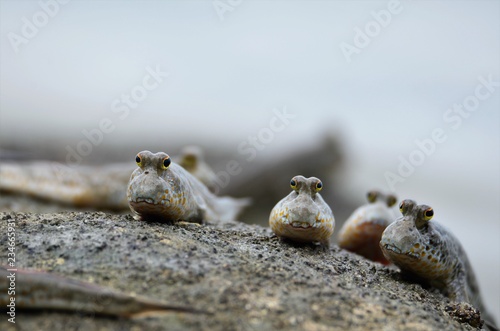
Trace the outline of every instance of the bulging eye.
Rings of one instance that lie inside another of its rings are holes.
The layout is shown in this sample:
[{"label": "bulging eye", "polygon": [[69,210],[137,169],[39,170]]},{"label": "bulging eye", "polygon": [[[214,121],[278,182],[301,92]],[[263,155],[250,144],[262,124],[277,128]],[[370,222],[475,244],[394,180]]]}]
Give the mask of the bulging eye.
[{"label": "bulging eye", "polygon": [[163,169],[167,169],[170,165],[171,164],[171,160],[169,156],[168,156],[164,158],[162,162],[162,167]]},{"label": "bulging eye", "polygon": [[186,154],[182,161],[186,166],[191,167],[195,165],[197,160],[196,156],[192,154],[188,154],[187,156]]},{"label": "bulging eye", "polygon": [[393,195],[389,195],[386,202],[388,207],[391,207],[396,204],[397,200],[397,198]]},{"label": "bulging eye", "polygon": [[399,206],[399,209],[401,213],[404,213],[405,206],[405,202],[403,201],[402,201]]},{"label": "bulging eye", "polygon": [[135,160],[138,166],[141,166],[142,164],[142,159],[140,155],[141,154],[137,154]]},{"label": "bulging eye", "polygon": [[367,198],[370,203],[374,203],[376,201],[378,194],[378,192],[376,191],[371,191],[367,193]]},{"label": "bulging eye", "polygon": [[322,182],[320,181],[317,182],[315,187],[316,191],[317,192],[321,191],[321,190],[323,186]]},{"label": "bulging eye", "polygon": [[290,187],[295,190],[297,187],[297,183],[295,179],[292,179],[290,182]]},{"label": "bulging eye", "polygon": [[427,221],[431,219],[432,219],[432,218],[434,214],[434,212],[432,208],[429,208],[424,211],[423,219]]}]

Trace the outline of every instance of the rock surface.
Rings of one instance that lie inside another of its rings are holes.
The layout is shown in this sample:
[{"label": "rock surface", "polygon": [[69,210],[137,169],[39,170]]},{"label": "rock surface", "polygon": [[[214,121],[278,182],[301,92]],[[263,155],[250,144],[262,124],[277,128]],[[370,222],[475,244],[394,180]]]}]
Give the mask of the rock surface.
[{"label": "rock surface", "polygon": [[[172,313],[131,320],[97,317],[92,314],[49,312],[30,313],[17,311],[15,325],[7,322],[6,314],[0,321],[0,330],[184,330],[188,329],[221,330],[437,330],[475,330],[470,325],[459,323],[447,314],[445,307],[448,302],[441,294],[401,278],[399,271],[369,261],[333,246],[329,248],[309,245],[301,246],[283,242],[267,228],[241,223],[210,224],[204,225],[181,223],[175,225],[139,222],[126,215],[114,215],[92,212],[70,212],[51,214],[0,213],[1,246],[5,248],[7,240],[7,221],[16,221],[16,260],[18,268],[36,268],[109,287],[123,292],[139,294],[150,298],[212,311],[212,316],[180,313]],[[0,254],[4,265],[7,260],[7,250],[3,249]]]}]

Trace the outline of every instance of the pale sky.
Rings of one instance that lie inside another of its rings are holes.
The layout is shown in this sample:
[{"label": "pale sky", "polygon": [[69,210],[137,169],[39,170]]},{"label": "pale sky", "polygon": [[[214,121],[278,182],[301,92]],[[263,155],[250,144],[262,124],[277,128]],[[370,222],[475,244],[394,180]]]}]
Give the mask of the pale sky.
[{"label": "pale sky", "polygon": [[[0,142],[28,144],[51,138],[53,148],[73,147],[85,137],[81,131],[96,129],[104,119],[114,130],[103,135],[102,148],[139,141],[175,141],[177,145],[184,140],[222,145],[237,154],[237,145],[269,126],[274,109],[284,109],[296,116],[267,146],[266,155],[290,149],[316,138],[325,131],[339,132],[346,143],[350,171],[345,184],[346,193],[361,198],[367,189],[388,187],[384,175],[387,171],[398,174],[399,157],[406,159],[418,148],[415,142],[431,138],[433,130],[440,129],[447,138],[401,183],[396,184],[398,194],[433,206],[440,221],[452,229],[464,244],[475,267],[488,303],[500,322],[500,242],[500,156],[499,116],[500,102],[500,1],[401,1],[388,19],[391,1],[241,1],[219,16],[214,4],[229,4],[225,1],[73,1],[48,8],[52,15],[43,14],[43,4],[50,1],[2,1],[0,5]],[[342,43],[354,46],[358,31],[376,27],[367,46],[358,48],[348,62],[341,49]],[[147,93],[124,117],[122,94]],[[447,113],[456,104],[474,101],[474,96],[478,102],[472,111]],[[156,68],[168,74],[155,80],[148,76]],[[479,79],[492,80],[489,93]],[[384,27],[377,23],[375,16],[385,17]],[[27,26],[38,22],[35,33]],[[475,97],[479,87],[482,100]]]}]

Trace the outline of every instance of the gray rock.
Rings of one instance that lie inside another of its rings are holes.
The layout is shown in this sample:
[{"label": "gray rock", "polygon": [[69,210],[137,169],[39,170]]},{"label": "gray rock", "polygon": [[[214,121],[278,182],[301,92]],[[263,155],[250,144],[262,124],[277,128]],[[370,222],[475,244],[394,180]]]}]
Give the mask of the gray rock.
[{"label": "gray rock", "polygon": [[[212,311],[213,316],[173,313],[133,320],[99,317],[92,314],[51,312],[47,311],[35,313],[17,312],[16,325],[8,323],[6,314],[0,321],[1,330],[106,330],[290,330],[474,330],[467,324],[461,324],[446,313],[447,299],[435,290],[425,288],[401,277],[398,270],[368,261],[333,245],[329,248],[310,245],[301,246],[280,241],[268,228],[240,223],[198,225],[183,223],[173,225],[135,221],[129,215],[112,215],[94,212],[70,212],[53,214],[0,213],[1,243],[4,248],[7,240],[7,221],[16,220],[16,267],[41,269],[108,287],[127,293],[134,293],[157,300]],[[0,252],[1,261],[7,261],[7,249]]]}]

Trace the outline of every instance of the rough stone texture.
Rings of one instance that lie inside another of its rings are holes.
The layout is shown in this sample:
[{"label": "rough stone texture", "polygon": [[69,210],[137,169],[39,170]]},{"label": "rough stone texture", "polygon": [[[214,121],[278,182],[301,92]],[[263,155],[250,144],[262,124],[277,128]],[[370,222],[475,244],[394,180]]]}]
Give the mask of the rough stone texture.
[{"label": "rough stone texture", "polygon": [[[460,323],[448,316],[445,308],[447,301],[440,293],[403,279],[397,270],[371,262],[333,246],[329,248],[309,245],[302,246],[283,242],[267,228],[241,223],[233,223],[201,225],[182,223],[174,225],[134,221],[131,216],[89,212],[70,212],[51,214],[0,213],[0,235],[1,247],[6,247],[8,219],[15,219],[17,224],[17,267],[42,269],[126,292],[181,305],[187,305],[212,311],[213,316],[173,313],[133,320],[96,317],[89,314],[45,312],[31,313],[17,311],[15,326],[7,322],[6,314],[0,321],[0,330],[101,330],[181,330],[192,329],[215,330],[282,330],[289,329],[314,330],[474,330],[470,325]],[[0,252],[1,261],[7,261],[7,249]]]}]

